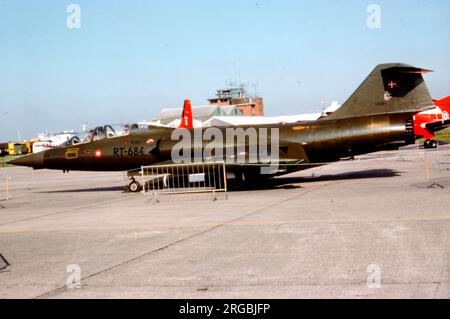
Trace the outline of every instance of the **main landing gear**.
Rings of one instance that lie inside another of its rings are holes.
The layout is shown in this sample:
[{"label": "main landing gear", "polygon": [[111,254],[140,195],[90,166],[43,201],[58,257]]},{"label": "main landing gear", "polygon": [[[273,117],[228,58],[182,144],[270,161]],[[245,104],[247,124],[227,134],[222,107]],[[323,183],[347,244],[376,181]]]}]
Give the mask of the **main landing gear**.
[{"label": "main landing gear", "polygon": [[128,186],[129,191],[134,193],[139,192],[141,191],[142,187],[139,182],[138,182],[133,178],[132,177]]},{"label": "main landing gear", "polygon": [[424,148],[427,149],[437,148],[438,144],[437,141],[433,140],[426,140],[424,143]]}]

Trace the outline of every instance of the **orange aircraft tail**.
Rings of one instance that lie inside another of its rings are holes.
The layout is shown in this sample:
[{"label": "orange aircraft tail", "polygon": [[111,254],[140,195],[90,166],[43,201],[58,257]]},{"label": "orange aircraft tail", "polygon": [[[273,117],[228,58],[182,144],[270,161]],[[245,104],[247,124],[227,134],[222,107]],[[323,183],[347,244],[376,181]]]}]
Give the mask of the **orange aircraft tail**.
[{"label": "orange aircraft tail", "polygon": [[181,122],[179,126],[179,128],[186,128],[188,129],[193,128],[193,117],[192,112],[191,103],[189,99],[186,99],[184,102],[182,118],[181,117]]}]

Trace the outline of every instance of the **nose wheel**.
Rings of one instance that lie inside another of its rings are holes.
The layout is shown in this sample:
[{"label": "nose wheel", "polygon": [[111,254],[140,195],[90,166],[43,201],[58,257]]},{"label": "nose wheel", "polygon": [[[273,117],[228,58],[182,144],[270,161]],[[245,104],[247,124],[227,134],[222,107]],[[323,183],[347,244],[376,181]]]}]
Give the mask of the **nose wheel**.
[{"label": "nose wheel", "polygon": [[139,192],[141,191],[142,187],[139,182],[138,182],[133,178],[129,184],[128,187],[129,191],[134,193]]}]

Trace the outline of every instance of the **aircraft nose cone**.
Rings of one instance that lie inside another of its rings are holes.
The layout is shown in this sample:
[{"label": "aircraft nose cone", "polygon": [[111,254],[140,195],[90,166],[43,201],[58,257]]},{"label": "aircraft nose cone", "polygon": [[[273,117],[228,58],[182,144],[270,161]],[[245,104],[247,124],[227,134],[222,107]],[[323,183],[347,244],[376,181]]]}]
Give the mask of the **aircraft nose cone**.
[{"label": "aircraft nose cone", "polygon": [[42,168],[44,164],[44,152],[41,152],[32,154],[20,157],[7,162],[9,164],[21,166],[26,166],[36,168]]}]

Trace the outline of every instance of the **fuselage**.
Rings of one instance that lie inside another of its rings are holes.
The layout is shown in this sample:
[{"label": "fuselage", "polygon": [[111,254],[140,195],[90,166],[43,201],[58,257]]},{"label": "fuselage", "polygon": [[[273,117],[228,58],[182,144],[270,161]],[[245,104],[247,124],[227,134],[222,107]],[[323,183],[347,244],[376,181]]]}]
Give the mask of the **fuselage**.
[{"label": "fuselage", "polygon": [[[251,161],[250,157],[253,143],[259,145],[265,142],[269,148],[272,141],[267,137],[266,141],[261,140],[260,130],[270,130],[275,128],[278,132],[279,162],[281,166],[286,165],[285,173],[297,170],[308,168],[313,164],[321,165],[328,162],[338,161],[339,159],[385,149],[389,149],[396,145],[404,145],[414,142],[414,133],[412,127],[412,114],[403,114],[384,115],[332,120],[323,119],[317,121],[303,122],[274,126],[250,126],[240,127],[247,134],[249,129],[256,131],[257,138],[252,140],[246,138],[223,141],[202,140],[200,145],[201,151],[197,152],[193,149],[189,157],[193,160],[207,161],[224,160],[227,164],[242,168]],[[126,135],[107,137],[98,140],[61,147],[16,159],[12,163],[18,165],[30,166],[36,169],[42,168],[63,170],[114,171],[121,171],[138,169],[142,166],[172,162],[172,149],[179,141],[171,138],[172,129],[150,127],[138,129]],[[206,144],[210,148],[222,149],[220,157],[206,158],[201,157]],[[243,148],[247,156],[244,163],[236,162],[236,152]],[[204,134],[207,129],[180,129],[188,130],[191,136]],[[214,129],[220,130],[225,137],[229,128],[222,127]],[[228,157],[230,147],[235,151],[234,155]],[[293,163],[302,163],[299,165],[290,165]],[[256,158],[256,163],[261,162]]]}]

